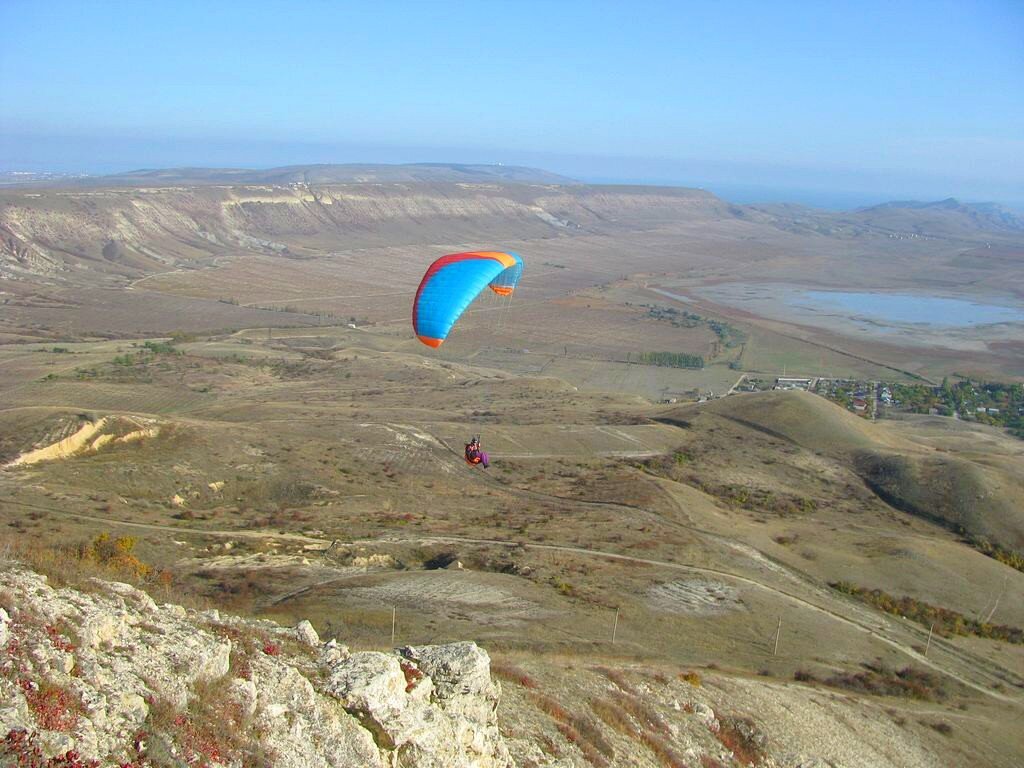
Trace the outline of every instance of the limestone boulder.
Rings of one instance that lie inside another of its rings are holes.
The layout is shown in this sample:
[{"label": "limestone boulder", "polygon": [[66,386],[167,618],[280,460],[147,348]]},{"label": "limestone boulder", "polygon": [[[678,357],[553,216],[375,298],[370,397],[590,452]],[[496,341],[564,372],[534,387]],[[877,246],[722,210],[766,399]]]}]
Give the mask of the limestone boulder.
[{"label": "limestone boulder", "polygon": [[[212,611],[196,612],[172,605],[157,605],[145,592],[124,583],[94,581],[87,591],[52,587],[43,576],[17,566],[0,567],[0,649],[0,731],[25,730],[47,759],[73,749],[84,759],[112,765],[143,761],[174,764],[198,762],[235,767],[266,760],[284,768],[363,766],[370,768],[496,768],[511,765],[494,717],[499,689],[490,681],[488,654],[473,643],[407,648],[399,652],[352,652],[335,641],[322,643],[309,621],[290,628]],[[45,689],[71,717],[45,719],[29,699]],[[197,756],[198,744],[212,753]]]}]

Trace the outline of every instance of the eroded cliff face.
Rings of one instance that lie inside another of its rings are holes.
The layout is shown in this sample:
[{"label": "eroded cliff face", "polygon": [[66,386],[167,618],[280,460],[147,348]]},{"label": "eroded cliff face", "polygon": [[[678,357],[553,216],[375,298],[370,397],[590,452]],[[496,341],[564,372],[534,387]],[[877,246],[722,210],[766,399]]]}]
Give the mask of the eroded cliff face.
[{"label": "eroded cliff face", "polygon": [[340,248],[417,243],[539,238],[642,228],[703,217],[731,216],[727,205],[703,191],[573,186],[442,183],[310,185],[299,183],[279,186],[223,186],[6,191],[0,195],[0,277],[32,276],[134,275],[196,263],[243,251],[297,257],[320,255]]},{"label": "eroded cliff face", "polygon": [[355,654],[333,641],[322,643],[307,621],[292,628],[156,603],[150,596],[126,584],[95,581],[90,592],[51,587],[44,576],[10,566],[0,575],[0,764],[29,765],[134,766],[193,764],[232,766],[375,766],[397,768],[497,768],[511,763],[495,720],[500,688],[490,678],[488,654],[472,642]]}]

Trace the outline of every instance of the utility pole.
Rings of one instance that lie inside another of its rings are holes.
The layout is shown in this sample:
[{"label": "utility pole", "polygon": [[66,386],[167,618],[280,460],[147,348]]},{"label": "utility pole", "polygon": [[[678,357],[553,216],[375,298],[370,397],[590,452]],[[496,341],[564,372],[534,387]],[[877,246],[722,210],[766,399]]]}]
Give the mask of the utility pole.
[{"label": "utility pole", "polygon": [[395,642],[396,619],[396,615],[397,607],[393,605],[392,614],[391,637],[391,645],[394,646]]},{"label": "utility pole", "polygon": [[774,643],[773,656],[777,655],[781,631],[782,617],[781,619],[781,615],[778,620],[776,635]]},{"label": "utility pole", "polygon": [[930,643],[931,643],[934,626],[934,622],[931,623],[925,649],[924,655],[926,658],[930,649]]},{"label": "utility pole", "polygon": [[617,632],[617,628],[619,617],[619,609],[616,607],[613,625],[612,639],[611,641],[613,645],[615,644]]}]

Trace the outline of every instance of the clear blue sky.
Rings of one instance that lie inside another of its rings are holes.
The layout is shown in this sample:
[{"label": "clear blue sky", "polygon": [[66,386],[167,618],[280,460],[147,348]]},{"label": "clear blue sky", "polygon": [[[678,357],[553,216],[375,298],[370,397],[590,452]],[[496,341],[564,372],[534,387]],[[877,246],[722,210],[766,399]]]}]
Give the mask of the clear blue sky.
[{"label": "clear blue sky", "polygon": [[649,181],[740,188],[878,196],[961,197],[1024,202],[1024,1],[838,2],[372,2],[79,2],[3,0],[0,4],[0,168],[104,171],[186,164],[260,166],[314,162],[403,161],[474,161],[536,164],[585,179]]}]

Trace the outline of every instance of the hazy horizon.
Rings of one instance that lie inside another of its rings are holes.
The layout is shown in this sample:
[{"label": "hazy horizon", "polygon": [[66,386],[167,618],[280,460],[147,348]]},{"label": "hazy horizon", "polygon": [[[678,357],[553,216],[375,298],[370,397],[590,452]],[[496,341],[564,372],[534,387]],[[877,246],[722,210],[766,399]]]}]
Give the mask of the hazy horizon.
[{"label": "hazy horizon", "polygon": [[964,199],[1024,207],[1024,5],[1008,2],[829,5],[735,3],[716,7],[650,2],[631,10],[612,3],[491,4],[469,10],[450,4],[314,5],[290,11],[275,3],[146,5],[127,15],[117,3],[57,2],[46,7],[15,0],[0,7],[4,46],[0,48],[0,169],[100,174],[137,169],[188,166],[261,168],[295,164],[435,162],[500,163],[539,167],[585,181],[703,186],[739,202],[786,200],[836,208],[895,199]]},{"label": "hazy horizon", "polygon": [[[272,145],[263,150],[237,153],[237,146],[226,152],[220,143],[211,144],[208,155],[192,142],[128,140],[94,142],[89,162],[79,162],[59,139],[52,154],[35,154],[35,161],[17,161],[9,147],[20,146],[0,134],[0,172],[60,173],[99,176],[135,171],[174,168],[234,168],[255,170],[294,165],[442,163],[523,165],[561,174],[583,183],[692,187],[706,189],[728,201],[743,204],[785,202],[839,210],[868,206],[896,200],[938,200],[953,197],[966,202],[993,202],[1024,211],[1024,190],[1005,189],[1005,194],[987,194],[984,185],[938,181],[932,184],[885,185],[869,186],[870,174],[846,171],[819,175],[800,169],[778,168],[769,173],[758,167],[633,157],[599,158],[495,151],[385,147],[335,149],[330,147],[312,149],[306,146]],[[142,145],[124,160],[107,159],[135,144]],[[47,144],[47,137],[32,137],[32,144]]]}]

